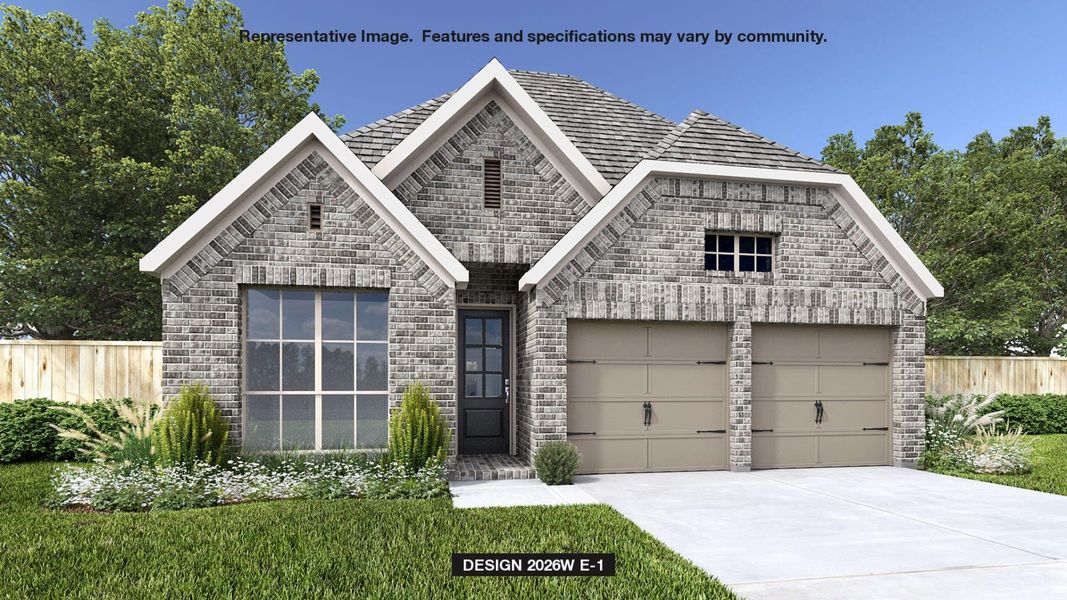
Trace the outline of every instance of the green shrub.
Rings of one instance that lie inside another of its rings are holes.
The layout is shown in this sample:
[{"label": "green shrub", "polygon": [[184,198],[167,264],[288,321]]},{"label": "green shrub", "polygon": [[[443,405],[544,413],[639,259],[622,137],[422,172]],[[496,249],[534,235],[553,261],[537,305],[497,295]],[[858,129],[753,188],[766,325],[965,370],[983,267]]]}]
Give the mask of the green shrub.
[{"label": "green shrub", "polygon": [[0,463],[51,458],[56,445],[56,432],[50,425],[55,419],[49,408],[55,404],[48,399],[35,399],[17,400],[13,402],[0,404]]},{"label": "green shrub", "polygon": [[567,485],[572,484],[575,475],[581,463],[581,456],[578,450],[573,444],[564,441],[550,442],[538,450],[534,457],[534,466],[539,479],[548,485]]},{"label": "green shrub", "polygon": [[449,439],[449,431],[440,413],[439,407],[431,397],[429,389],[423,383],[415,383],[405,391],[400,408],[391,417],[389,427],[388,459],[391,461],[404,466],[413,472],[421,469],[432,461],[441,465],[445,461]]},{"label": "green shrub", "polygon": [[125,464],[154,464],[156,460],[156,451],[153,431],[162,414],[159,400],[106,401],[116,412],[121,425],[117,435],[104,431],[83,407],[65,404],[52,406],[52,410],[77,417],[81,422],[81,427],[63,428],[57,425],[51,426],[58,431],[59,438],[72,440],[79,445],[80,454],[102,462],[117,462]]},{"label": "green shrub", "polygon": [[1020,427],[1026,434],[1044,434],[1067,433],[1067,395],[1045,394],[1011,395],[1004,394],[996,397],[991,406],[992,410],[1002,411],[1006,422],[1010,428]]},{"label": "green shrub", "polygon": [[[65,412],[51,411],[51,416],[54,420],[55,427],[48,427],[57,438],[51,460],[61,461],[82,460],[88,458],[82,450],[83,445],[80,441],[67,437],[60,437],[57,430],[73,430],[80,431],[87,436],[92,432],[80,416]],[[126,422],[119,414],[115,404],[120,403],[133,404],[130,400],[98,400],[93,403],[79,406],[80,410],[90,417],[99,429],[107,435],[117,438]]]},{"label": "green shrub", "polygon": [[177,465],[190,466],[196,463],[219,464],[225,455],[228,438],[228,425],[222,418],[206,386],[199,382],[182,386],[177,398],[170,403],[153,434],[161,462],[165,465]]}]

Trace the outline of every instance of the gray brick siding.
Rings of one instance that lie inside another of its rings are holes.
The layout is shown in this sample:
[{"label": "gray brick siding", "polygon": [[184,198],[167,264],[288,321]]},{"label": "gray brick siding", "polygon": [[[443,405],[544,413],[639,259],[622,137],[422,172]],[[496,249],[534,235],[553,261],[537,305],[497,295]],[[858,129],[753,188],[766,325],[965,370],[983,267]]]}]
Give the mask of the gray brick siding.
[{"label": "gray brick siding", "polygon": [[[181,384],[199,379],[208,385],[230,423],[234,441],[240,443],[242,411],[242,286],[263,286],[389,290],[390,404],[396,406],[405,387],[418,379],[428,385],[450,423],[455,421],[455,295],[317,154],[312,154],[261,198],[175,275],[163,281],[163,381],[165,397],[175,394]],[[323,224],[320,233],[307,230],[307,203],[323,204]]]}]

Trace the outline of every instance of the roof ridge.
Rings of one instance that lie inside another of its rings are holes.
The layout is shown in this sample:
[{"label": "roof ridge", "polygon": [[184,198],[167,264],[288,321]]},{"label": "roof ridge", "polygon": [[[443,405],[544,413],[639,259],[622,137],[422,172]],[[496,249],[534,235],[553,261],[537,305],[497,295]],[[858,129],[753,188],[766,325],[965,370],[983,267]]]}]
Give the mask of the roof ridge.
[{"label": "roof ridge", "polygon": [[840,172],[839,170],[832,166],[792,148],[747,129],[732,122],[710,113],[700,110],[705,116],[755,138],[763,142],[767,143],[798,157],[824,167]]},{"label": "roof ridge", "polygon": [[655,147],[646,152],[643,158],[653,160],[657,159],[668,149],[702,116],[708,114],[698,109],[692,111],[683,121],[677,124],[659,141]]},{"label": "roof ridge", "polygon": [[667,123],[674,125],[674,121],[632,101],[608,91],[603,88],[584,79],[573,75],[557,73],[534,71],[518,69],[510,69],[509,72],[514,73],[520,73],[565,78],[585,85],[602,94],[629,106],[647,115],[655,118]]},{"label": "roof ridge", "polygon": [[339,136],[343,140],[347,140],[394,122],[419,110],[429,108],[442,103],[448,99],[455,92],[454,90],[427,100],[419,104],[407,108],[398,112],[390,114],[375,121],[363,125]]}]

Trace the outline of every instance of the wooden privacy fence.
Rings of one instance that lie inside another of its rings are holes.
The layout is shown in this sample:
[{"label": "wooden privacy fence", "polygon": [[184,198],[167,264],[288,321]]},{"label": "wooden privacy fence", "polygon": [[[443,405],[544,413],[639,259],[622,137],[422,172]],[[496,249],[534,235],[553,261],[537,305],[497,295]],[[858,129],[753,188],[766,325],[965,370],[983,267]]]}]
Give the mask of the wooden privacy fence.
[{"label": "wooden privacy fence", "polygon": [[1067,358],[1039,357],[972,357],[926,356],[927,393],[934,395],[961,394],[981,394],[986,395],[999,393],[1018,394],[1067,394]]},{"label": "wooden privacy fence", "polygon": [[42,397],[74,403],[90,402],[97,399],[134,397],[157,399],[161,398],[161,342],[0,340],[0,403],[17,399]]},{"label": "wooden privacy fence", "polygon": [[[0,340],[0,403],[17,399],[43,397],[77,403],[103,398],[135,397],[157,399],[161,397],[162,363],[160,342]],[[1052,393],[1067,394],[1067,358],[993,357],[965,357],[927,356],[926,360],[927,392],[931,394]]]}]

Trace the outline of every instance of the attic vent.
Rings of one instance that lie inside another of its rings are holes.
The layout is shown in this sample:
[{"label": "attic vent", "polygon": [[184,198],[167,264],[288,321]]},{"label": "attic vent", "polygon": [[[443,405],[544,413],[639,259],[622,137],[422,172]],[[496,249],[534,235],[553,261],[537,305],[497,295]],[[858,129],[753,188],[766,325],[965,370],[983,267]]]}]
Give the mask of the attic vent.
[{"label": "attic vent", "polygon": [[311,231],[320,231],[322,227],[322,204],[309,204],[309,212],[308,229]]},{"label": "attic vent", "polygon": [[501,207],[501,161],[497,159],[486,158],[484,161],[484,208],[497,209]]}]

